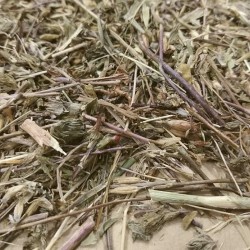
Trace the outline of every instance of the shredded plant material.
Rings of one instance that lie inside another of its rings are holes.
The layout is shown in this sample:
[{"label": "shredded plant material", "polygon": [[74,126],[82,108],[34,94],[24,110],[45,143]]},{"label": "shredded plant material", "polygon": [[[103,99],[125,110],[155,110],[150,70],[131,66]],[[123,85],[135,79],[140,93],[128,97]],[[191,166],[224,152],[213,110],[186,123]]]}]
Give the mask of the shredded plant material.
[{"label": "shredded plant material", "polygon": [[[186,231],[193,227],[203,228],[196,217],[200,211],[220,212],[232,217],[249,208],[250,114],[250,53],[249,48],[250,5],[248,1],[205,0],[201,1],[155,1],[143,0],[139,1],[45,0],[27,1],[2,0],[0,10],[0,223],[0,249],[6,248],[26,232],[25,249],[76,249],[89,234],[93,236],[106,221],[112,221],[101,234],[107,237],[113,224],[122,219],[121,250],[126,248],[125,238],[127,227],[132,231],[133,239],[150,240],[153,233],[170,221],[185,218],[183,224]],[[123,204],[119,217],[112,219],[112,209],[119,204]],[[208,249],[213,249],[216,244],[206,235],[206,244]],[[199,249],[195,240],[188,245],[188,249]],[[64,241],[63,236],[70,232],[71,237]],[[213,170],[206,168],[208,163],[213,165]],[[108,249],[113,249],[112,243],[108,242]],[[76,226],[77,232],[69,231]]]}]

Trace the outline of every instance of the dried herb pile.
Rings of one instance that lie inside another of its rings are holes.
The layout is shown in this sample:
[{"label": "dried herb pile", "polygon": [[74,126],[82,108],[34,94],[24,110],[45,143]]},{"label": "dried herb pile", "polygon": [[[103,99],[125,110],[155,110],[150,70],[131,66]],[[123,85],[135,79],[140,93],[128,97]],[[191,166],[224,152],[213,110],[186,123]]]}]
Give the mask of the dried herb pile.
[{"label": "dried herb pile", "polygon": [[[116,220],[109,218],[115,204],[125,203],[120,219],[132,230],[134,239],[150,240],[153,231],[160,229],[166,221],[183,218],[186,230],[190,225],[198,227],[195,218],[199,209],[233,210],[249,209],[250,115],[250,76],[249,51],[250,5],[245,1],[115,1],[67,0],[43,1],[1,1],[0,21],[0,197],[1,249],[19,237],[24,228],[27,233],[26,249],[55,249],[58,239],[76,224],[82,226],[69,241],[63,243],[60,249],[74,249],[95,228],[95,239],[107,233]],[[205,169],[206,161],[214,165],[221,174],[212,178]],[[127,222],[127,213],[133,218]],[[201,207],[190,209],[189,205]],[[122,243],[126,231],[123,230]]]}]

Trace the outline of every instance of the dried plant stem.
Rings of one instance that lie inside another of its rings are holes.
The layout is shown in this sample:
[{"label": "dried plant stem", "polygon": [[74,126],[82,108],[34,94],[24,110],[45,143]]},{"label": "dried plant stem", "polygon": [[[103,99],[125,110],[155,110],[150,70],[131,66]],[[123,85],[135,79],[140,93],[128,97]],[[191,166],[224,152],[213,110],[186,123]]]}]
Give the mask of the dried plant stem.
[{"label": "dried plant stem", "polygon": [[[127,136],[125,137],[130,137],[140,141],[144,143],[149,143],[151,140],[134,133],[127,130],[126,131],[107,122],[103,121],[102,123],[109,128],[114,130],[122,135]],[[84,117],[89,120],[96,122],[97,120],[97,118],[91,116],[86,114],[83,114]]]},{"label": "dried plant stem", "polygon": [[189,155],[187,151],[182,147],[179,147],[178,150],[179,153],[184,159],[186,161],[190,164],[190,168],[196,173],[200,175],[200,177],[201,177],[206,180],[210,180],[209,179],[206,175]]},{"label": "dried plant stem", "polygon": [[73,0],[75,3],[76,4],[80,7],[95,19],[98,20],[99,18],[95,13],[90,10],[83,4],[79,1],[77,0]]},{"label": "dried plant stem", "polygon": [[190,30],[196,29],[199,27],[195,26],[192,26],[186,23],[182,19],[178,17],[176,13],[171,9],[170,8],[166,8],[167,11],[171,13],[171,15],[173,15],[176,20],[182,25],[186,28]]},{"label": "dried plant stem", "polygon": [[[3,140],[15,137],[20,135],[24,135],[28,133],[24,132],[17,131],[19,132],[14,132],[10,134],[7,134],[0,136],[0,140]],[[41,128],[45,128],[43,129],[47,128],[51,128],[49,127],[56,125],[57,123],[52,124],[54,125],[48,124],[50,125],[46,125]]]},{"label": "dried plant stem", "polygon": [[56,87],[44,90],[37,92],[34,93],[39,94],[49,93],[53,91],[58,91],[74,87],[79,85],[81,83],[75,82],[74,83],[68,84],[64,86]]},{"label": "dried plant stem", "polygon": [[229,216],[236,216],[234,215],[236,214],[232,213],[227,212],[214,209],[210,208],[207,208],[200,206],[193,205],[187,204],[187,206],[193,208],[202,210],[216,213]]},{"label": "dried plant stem", "polygon": [[42,75],[47,73],[47,71],[43,71],[39,72],[33,73],[21,78],[17,79],[17,81],[21,81],[31,78],[33,78],[37,76]]},{"label": "dried plant stem", "polygon": [[219,42],[207,39],[203,39],[203,38],[196,37],[195,39],[194,37],[194,40],[210,44],[224,47],[228,47],[226,48],[231,47],[227,44],[224,44]]},{"label": "dried plant stem", "polygon": [[122,203],[137,201],[145,201],[151,199],[147,197],[139,197],[137,198],[132,198],[128,199],[116,200],[109,202],[93,206],[93,207],[86,208],[68,213],[58,215],[50,217],[45,219],[30,223],[22,224],[16,227],[10,228],[0,229],[0,234],[6,233],[19,230],[33,226],[41,224],[48,223],[53,221],[62,219],[69,216],[74,216],[83,213],[91,211],[96,209],[100,209],[102,207],[110,206]]},{"label": "dried plant stem", "polygon": [[42,91],[40,92],[25,93],[21,93],[21,92],[17,94],[9,95],[9,96],[4,98],[5,100],[9,99],[7,103],[4,104],[0,107],[0,111],[3,105],[4,108],[8,106],[13,102],[22,98],[26,98],[39,97],[44,97],[49,96],[56,95],[60,94],[57,92],[53,92],[49,90],[50,91],[47,91],[43,93]]},{"label": "dried plant stem", "polygon": [[247,109],[243,107],[236,104],[225,101],[224,100],[225,103],[235,108],[240,111],[244,112],[245,114],[250,115],[250,111]]},{"label": "dried plant stem", "polygon": [[214,62],[211,58],[211,57],[208,56],[207,59],[209,63],[213,69],[218,79],[219,79],[226,90],[229,96],[232,100],[237,106],[241,106],[229,87],[227,82],[224,77],[217,68]]},{"label": "dried plant stem", "polygon": [[149,190],[150,197],[151,197],[153,201],[158,201],[177,204],[184,205],[184,204],[201,206],[205,207],[209,207],[225,209],[250,209],[250,198],[246,197],[221,196],[202,196],[192,195],[182,194],[171,192],[167,192],[154,190],[150,189],[152,190]]},{"label": "dried plant stem", "polygon": [[71,217],[66,217],[63,221],[58,229],[50,241],[45,250],[49,250],[52,249],[52,248],[56,242],[61,236],[63,233],[63,231],[67,224],[70,218]]},{"label": "dried plant stem", "polygon": [[139,54],[128,44],[114,31],[111,29],[109,30],[111,35],[122,45],[127,49],[132,56],[138,59],[139,59],[139,61],[145,64],[146,64],[146,62],[144,58]]},{"label": "dried plant stem", "polygon": [[53,54],[52,55],[53,58],[69,53],[79,49],[87,46],[87,43],[85,42],[83,42],[74,46],[61,51],[57,52]]},{"label": "dried plant stem", "polygon": [[35,156],[34,152],[32,153],[28,153],[20,155],[19,155],[12,157],[4,159],[0,159],[0,168],[3,168],[7,166],[1,164],[19,164],[30,161],[30,160],[34,158]]},{"label": "dried plant stem", "polygon": [[[121,153],[121,152],[119,149],[116,153],[111,169],[109,174],[106,186],[106,188],[102,201],[104,203],[108,201],[108,197],[110,185],[112,181],[112,178],[113,174],[117,168],[118,164],[117,163],[120,157]],[[102,214],[103,210],[104,207],[101,207],[98,213],[97,221],[96,222],[97,227],[101,221]]]},{"label": "dried plant stem", "polygon": [[[119,146],[121,147],[106,148],[108,149],[98,150],[94,151],[89,153],[89,155],[96,155],[112,152],[116,152],[114,151],[129,149],[129,147],[127,146]],[[83,154],[85,155],[88,153]]]},{"label": "dried plant stem", "polygon": [[[230,179],[212,179],[214,180],[208,179],[210,180],[202,180],[186,182],[181,182],[168,184],[170,188],[175,187],[179,187],[193,185],[205,184],[216,183],[231,183],[234,181]],[[248,179],[246,178],[244,179],[237,179],[235,180],[239,183],[244,183],[248,181]]]},{"label": "dried plant stem", "polygon": [[121,241],[121,245],[120,249],[123,250],[125,250],[126,233],[127,223],[128,211],[130,206],[130,202],[129,202],[126,207],[123,214],[122,230]]},{"label": "dried plant stem", "polygon": [[[102,86],[113,85],[117,85],[121,84],[121,80],[117,79],[117,80],[101,81],[89,81],[85,83],[93,85],[98,86]],[[81,83],[83,82],[82,80]]]},{"label": "dried plant stem", "polygon": [[163,179],[156,177],[144,174],[139,173],[135,171],[121,167],[118,169],[120,169],[126,172],[135,174],[136,175],[141,176],[145,178],[156,180],[163,180]]},{"label": "dried plant stem", "polygon": [[202,117],[197,113],[192,110],[193,109],[188,109],[189,113],[195,117],[199,120],[210,129],[216,133],[218,137],[222,139],[223,141],[227,143],[234,148],[237,149],[239,148],[239,146],[229,138],[217,129],[211,124],[208,122]]},{"label": "dried plant stem", "polygon": [[0,111],[1,111],[10,105],[17,100],[18,100],[23,96],[21,95],[23,94],[19,93],[17,94],[5,103],[0,106]]},{"label": "dried plant stem", "polygon": [[58,189],[61,201],[65,202],[65,201],[62,190],[61,179],[61,168],[65,163],[65,162],[71,158],[72,154],[85,145],[85,143],[84,143],[80,144],[80,145],[76,147],[68,153],[68,154],[59,165],[56,170],[57,178],[57,189]]},{"label": "dried plant stem", "polygon": [[72,250],[76,249],[76,248],[81,242],[83,240],[87,237],[94,228],[95,227],[95,223],[92,217],[90,216],[78,230],[74,232],[74,233],[70,238],[68,241],[66,241],[60,249],[63,250]]},{"label": "dried plant stem", "polygon": [[[72,41],[72,40],[78,36],[82,30],[83,26],[81,22],[80,24],[75,31],[68,39],[66,42],[56,49],[59,51],[62,51],[66,49]],[[53,55],[52,56],[53,58]]]},{"label": "dried plant stem", "polygon": [[235,185],[240,195],[243,196],[238,184],[237,183],[232,173],[227,164],[223,155],[217,142],[214,140],[214,142],[222,159],[225,166],[227,170]]},{"label": "dried plant stem", "polygon": [[25,118],[32,112],[30,110],[28,111],[17,118],[8,124],[0,130],[0,134],[6,129],[10,127],[12,125]]},{"label": "dried plant stem", "polygon": [[[161,73],[165,72],[166,74],[165,74],[163,74],[165,78],[172,88],[174,85],[171,80],[165,75],[168,74],[179,82],[181,85],[188,93],[191,96],[203,107],[205,111],[217,121],[220,125],[224,125],[224,122],[219,116],[217,112],[211,107],[209,105],[203,97],[196,91],[192,85],[188,83],[185,79],[168,65],[164,62],[160,61],[159,57],[154,54],[148,49],[144,43],[143,39],[139,36],[140,47],[150,58],[159,64],[160,68],[162,68],[162,69]],[[191,104],[197,108],[197,106],[190,100],[187,97],[183,100],[187,101],[188,99],[188,103]],[[184,95],[185,94],[181,94],[182,99]],[[176,93],[180,94],[180,90]],[[177,89],[175,86],[175,90]]]},{"label": "dried plant stem", "polygon": [[133,104],[135,99],[136,88],[137,80],[137,76],[138,68],[139,67],[135,66],[134,78],[133,85],[132,97],[131,99],[130,108]]},{"label": "dried plant stem", "polygon": [[21,135],[25,135],[26,133],[27,132],[23,132],[17,131],[19,132],[14,132],[9,134],[5,134],[1,136],[0,135],[0,140],[4,140],[15,137]]}]

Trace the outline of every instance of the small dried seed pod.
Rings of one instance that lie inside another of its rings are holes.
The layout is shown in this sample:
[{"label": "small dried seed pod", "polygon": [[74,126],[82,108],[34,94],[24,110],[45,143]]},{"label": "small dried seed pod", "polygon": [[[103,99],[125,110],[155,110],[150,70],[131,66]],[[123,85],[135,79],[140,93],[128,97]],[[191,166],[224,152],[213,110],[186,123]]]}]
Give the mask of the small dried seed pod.
[{"label": "small dried seed pod", "polygon": [[61,121],[57,126],[56,126],[52,128],[51,134],[61,143],[65,144],[69,144],[73,145],[77,144],[83,140],[85,136],[86,133],[85,126],[82,120],[76,119],[72,120]]}]

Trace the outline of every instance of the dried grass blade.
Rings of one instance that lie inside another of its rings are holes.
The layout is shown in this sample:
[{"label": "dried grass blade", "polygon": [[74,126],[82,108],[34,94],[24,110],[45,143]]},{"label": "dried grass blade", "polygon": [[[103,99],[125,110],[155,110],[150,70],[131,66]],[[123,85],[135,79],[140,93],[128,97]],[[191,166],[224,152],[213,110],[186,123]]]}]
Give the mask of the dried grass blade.
[{"label": "dried grass blade", "polygon": [[149,192],[150,196],[153,201],[157,201],[177,204],[184,205],[186,204],[207,207],[211,207],[219,209],[250,209],[250,198],[246,197],[221,196],[202,196],[192,195],[182,194],[171,192],[167,192],[154,190],[150,189]]}]

